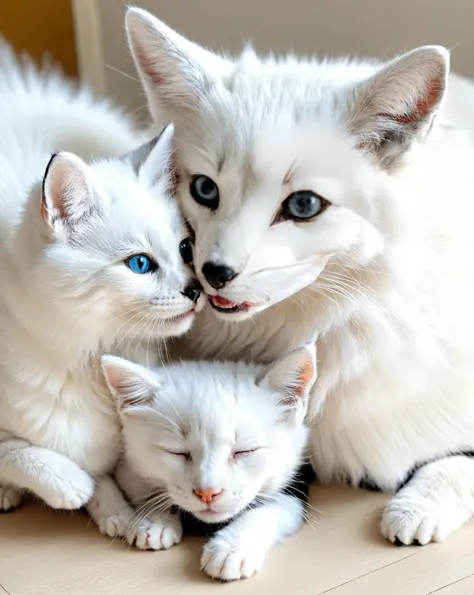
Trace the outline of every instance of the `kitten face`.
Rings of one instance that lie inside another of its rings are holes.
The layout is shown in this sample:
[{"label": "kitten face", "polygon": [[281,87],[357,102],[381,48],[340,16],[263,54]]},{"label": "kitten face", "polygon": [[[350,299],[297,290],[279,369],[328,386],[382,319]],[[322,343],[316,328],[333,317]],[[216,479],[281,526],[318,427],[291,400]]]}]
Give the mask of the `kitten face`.
[{"label": "kitten face", "polygon": [[187,234],[176,205],[169,195],[169,162],[172,131],[171,126],[155,141],[120,160],[104,160],[88,166],[73,155],[60,153],[53,157],[48,167],[43,186],[43,214],[46,244],[35,270],[36,280],[54,296],[55,303],[67,316],[67,310],[77,306],[80,310],[84,324],[92,324],[97,335],[109,341],[122,337],[132,340],[151,337],[177,335],[190,329],[198,306],[199,288],[180,254],[180,244]]},{"label": "kitten face", "polygon": [[421,48],[385,65],[305,62],[293,58],[260,60],[249,50],[235,62],[219,57],[188,41],[142,10],[132,8],[126,16],[130,45],[155,118],[165,109],[177,124],[177,155],[181,165],[179,195],[183,209],[196,235],[194,263],[214,309],[225,319],[244,319],[316,282],[329,260],[350,268],[364,266],[381,252],[391,225],[386,199],[393,191],[391,175],[414,139],[428,128],[446,87],[448,56],[443,48]]},{"label": "kitten face", "polygon": [[124,431],[126,455],[134,468],[150,485],[151,489],[158,487],[167,495],[168,504],[178,506],[206,522],[220,522],[235,516],[258,497],[268,498],[290,479],[301,461],[308,433],[302,422],[306,411],[308,394],[315,378],[315,349],[305,348],[294,352],[267,370],[238,363],[190,362],[175,365],[162,370],[147,370],[121,359],[107,356],[103,357],[103,368],[110,387],[116,397]]}]

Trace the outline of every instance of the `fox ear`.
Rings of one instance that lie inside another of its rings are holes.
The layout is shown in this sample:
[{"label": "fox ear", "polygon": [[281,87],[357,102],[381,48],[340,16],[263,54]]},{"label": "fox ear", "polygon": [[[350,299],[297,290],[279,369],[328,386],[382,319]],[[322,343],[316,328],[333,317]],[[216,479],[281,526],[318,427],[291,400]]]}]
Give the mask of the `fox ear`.
[{"label": "fox ear", "polygon": [[187,40],[148,12],[138,8],[130,8],[126,15],[126,27],[130,49],[147,96],[151,113],[156,118],[160,108],[170,109],[181,108],[192,109],[206,95],[209,88],[218,82],[221,74],[229,70],[229,62],[198,45]]},{"label": "fox ear", "polygon": [[308,405],[309,395],[317,376],[316,357],[316,348],[313,343],[312,345],[306,345],[293,351],[287,355],[281,358],[271,365],[261,380],[260,385],[266,387],[280,395],[280,402],[286,411],[297,413],[298,419],[302,421],[306,413]]},{"label": "fox ear", "polygon": [[89,167],[78,157],[73,154],[65,152],[59,152],[51,157],[44,175],[42,187],[42,216],[52,228],[57,221],[67,227],[70,227],[100,210],[102,203],[102,192]]},{"label": "fox ear", "polygon": [[359,138],[361,148],[370,152],[385,166],[391,166],[410,146],[412,141],[428,129],[441,103],[446,91],[449,71],[449,53],[443,46],[426,46],[414,50],[399,57],[386,65],[373,76],[355,88],[350,120],[350,128]]},{"label": "fox ear", "polygon": [[101,357],[101,364],[105,379],[112,394],[116,400],[118,413],[131,413],[139,411],[144,406],[152,402],[156,393],[159,388],[159,382],[156,376],[151,371],[144,367],[115,356],[105,355]]}]

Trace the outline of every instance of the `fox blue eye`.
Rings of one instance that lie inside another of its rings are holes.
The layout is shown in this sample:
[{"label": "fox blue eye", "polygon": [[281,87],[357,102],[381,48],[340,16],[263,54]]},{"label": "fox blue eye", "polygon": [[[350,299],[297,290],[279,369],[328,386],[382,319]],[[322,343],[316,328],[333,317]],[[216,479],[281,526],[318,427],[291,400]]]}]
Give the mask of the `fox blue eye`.
[{"label": "fox blue eye", "polygon": [[133,272],[137,274],[145,274],[151,272],[156,269],[156,265],[153,262],[147,255],[143,254],[138,254],[133,256],[132,256],[125,261],[126,266]]},{"label": "fox blue eye", "polygon": [[316,216],[323,208],[323,199],[311,191],[299,191],[292,194],[286,199],[288,212],[292,218],[301,220],[310,219]]},{"label": "fox blue eye", "polygon": [[190,186],[190,192],[192,196],[197,203],[210,209],[211,210],[216,210],[219,205],[219,189],[215,182],[210,177],[203,175],[193,175]]}]

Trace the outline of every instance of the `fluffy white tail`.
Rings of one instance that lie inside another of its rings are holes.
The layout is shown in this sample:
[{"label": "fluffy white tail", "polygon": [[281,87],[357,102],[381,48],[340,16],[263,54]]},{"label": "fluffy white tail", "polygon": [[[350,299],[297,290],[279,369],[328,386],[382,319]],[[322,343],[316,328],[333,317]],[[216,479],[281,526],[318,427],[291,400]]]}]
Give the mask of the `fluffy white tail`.
[{"label": "fluffy white tail", "polygon": [[113,156],[125,153],[135,147],[141,140],[128,117],[105,100],[98,101],[88,90],[64,78],[58,70],[52,67],[46,67],[40,70],[27,58],[16,56],[9,45],[0,38],[0,154],[11,154],[12,144],[21,143],[25,149],[25,144],[53,152],[61,149],[74,152],[86,159],[96,155],[105,156]]}]

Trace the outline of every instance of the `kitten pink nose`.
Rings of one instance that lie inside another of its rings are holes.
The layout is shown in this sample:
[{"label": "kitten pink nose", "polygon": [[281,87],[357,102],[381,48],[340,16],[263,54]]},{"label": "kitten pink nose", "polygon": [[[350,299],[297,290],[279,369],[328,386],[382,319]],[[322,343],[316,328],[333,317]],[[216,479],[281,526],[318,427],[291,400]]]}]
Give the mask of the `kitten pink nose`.
[{"label": "kitten pink nose", "polygon": [[194,490],[194,494],[204,502],[204,503],[209,504],[218,498],[222,494],[223,490],[212,488],[203,488]]}]

